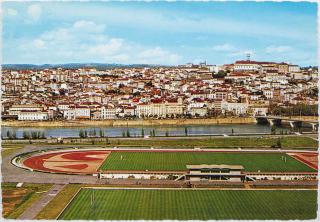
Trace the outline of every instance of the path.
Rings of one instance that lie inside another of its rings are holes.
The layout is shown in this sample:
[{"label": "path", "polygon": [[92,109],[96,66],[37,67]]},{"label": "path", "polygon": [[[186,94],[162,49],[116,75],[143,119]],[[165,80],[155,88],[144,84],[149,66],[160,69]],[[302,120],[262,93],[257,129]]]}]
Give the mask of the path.
[{"label": "path", "polygon": [[42,195],[38,201],[37,201],[27,209],[25,210],[23,214],[20,215],[18,219],[30,220],[34,219],[37,215],[53,198],[64,188],[65,184],[56,184],[52,186],[52,187],[49,191],[43,194]]}]

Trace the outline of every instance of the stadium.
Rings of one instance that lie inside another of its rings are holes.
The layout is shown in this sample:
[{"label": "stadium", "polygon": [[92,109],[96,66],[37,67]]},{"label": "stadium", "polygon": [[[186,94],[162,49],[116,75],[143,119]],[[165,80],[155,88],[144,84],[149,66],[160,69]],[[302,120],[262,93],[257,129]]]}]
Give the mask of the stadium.
[{"label": "stadium", "polygon": [[[215,219],[306,219],[314,217],[316,199],[315,190],[309,188],[306,190],[302,187],[314,187],[317,180],[317,151],[293,150],[211,149],[193,148],[195,149],[165,148],[93,147],[58,147],[53,149],[42,149],[21,153],[10,160],[15,165],[30,173],[41,173],[41,175],[65,175],[71,178],[75,176],[85,176],[93,178],[99,183],[88,185],[73,185],[77,188],[69,197],[69,201],[53,215],[53,219],[105,219],[112,220],[141,219],[199,219],[203,220]],[[118,213],[123,209],[127,209],[125,214]],[[240,206],[246,202],[245,210]],[[271,201],[278,204],[268,204]],[[231,214],[232,209],[238,209]],[[255,209],[253,214],[250,209]],[[298,213],[292,214],[293,210]]]},{"label": "stadium", "polygon": [[95,176],[99,178],[114,179],[165,179],[200,181],[227,181],[234,182],[262,180],[304,180],[317,178],[317,153],[313,151],[297,151],[291,152],[270,150],[266,151],[238,150],[186,149],[138,149],[116,148],[111,148],[89,149],[91,148],[59,149],[38,152],[24,153],[13,158],[12,163],[27,170],[51,173],[70,174],[82,174]]}]

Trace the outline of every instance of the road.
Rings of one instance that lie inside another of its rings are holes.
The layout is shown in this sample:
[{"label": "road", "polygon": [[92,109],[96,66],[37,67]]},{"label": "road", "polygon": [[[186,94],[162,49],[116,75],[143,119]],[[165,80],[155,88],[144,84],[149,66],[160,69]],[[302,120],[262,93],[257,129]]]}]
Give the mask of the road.
[{"label": "road", "polygon": [[64,188],[65,184],[56,184],[52,186],[52,188],[47,192],[42,194],[42,195],[38,201],[37,201],[32,205],[24,211],[24,213],[19,216],[18,219],[23,220],[31,220],[35,218],[38,214],[54,197]]}]

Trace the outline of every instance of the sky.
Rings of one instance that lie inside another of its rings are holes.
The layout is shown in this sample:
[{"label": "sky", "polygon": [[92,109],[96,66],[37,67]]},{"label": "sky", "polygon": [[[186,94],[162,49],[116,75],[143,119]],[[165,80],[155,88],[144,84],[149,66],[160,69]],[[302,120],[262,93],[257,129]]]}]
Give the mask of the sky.
[{"label": "sky", "polygon": [[175,65],[191,62],[196,64],[205,61],[209,64],[225,64],[246,58],[247,53],[251,53],[251,59],[261,61],[289,62],[303,66],[317,65],[317,3],[303,2],[3,2],[2,7],[3,14],[2,23],[2,59],[4,64],[52,64],[88,62],[131,64],[152,64]]}]

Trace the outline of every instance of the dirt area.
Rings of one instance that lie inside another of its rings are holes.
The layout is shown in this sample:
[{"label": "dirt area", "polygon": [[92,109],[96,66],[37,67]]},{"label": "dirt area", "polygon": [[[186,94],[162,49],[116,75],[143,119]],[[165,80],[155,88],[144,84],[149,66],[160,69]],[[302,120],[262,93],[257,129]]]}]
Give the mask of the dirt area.
[{"label": "dirt area", "polygon": [[21,204],[22,204],[29,194],[33,193],[32,192],[30,189],[22,188],[3,188],[2,191],[3,217],[6,218],[15,208]]},{"label": "dirt area", "polygon": [[287,154],[299,161],[303,163],[316,170],[318,170],[318,154],[316,153],[289,153]]}]

